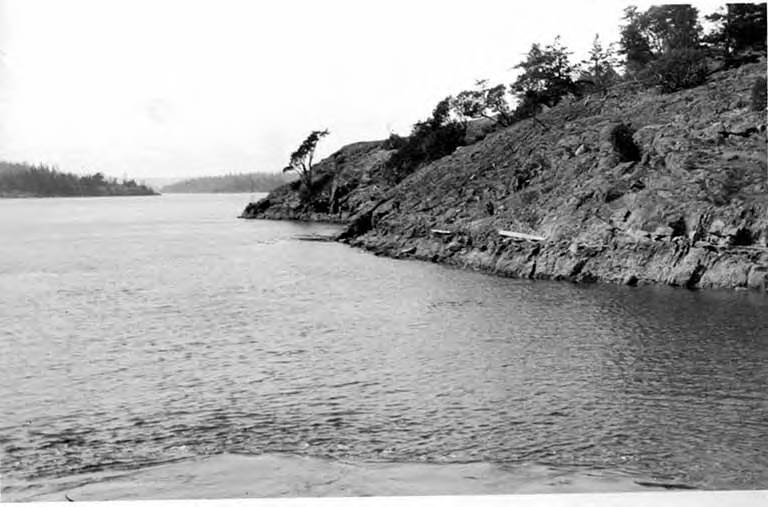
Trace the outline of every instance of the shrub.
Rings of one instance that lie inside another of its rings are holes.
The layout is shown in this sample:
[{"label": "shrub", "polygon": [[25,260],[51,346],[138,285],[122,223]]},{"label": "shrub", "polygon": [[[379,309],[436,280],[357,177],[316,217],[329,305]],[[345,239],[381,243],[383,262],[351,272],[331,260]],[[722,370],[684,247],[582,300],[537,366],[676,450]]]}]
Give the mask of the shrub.
[{"label": "shrub", "polygon": [[422,164],[441,158],[453,152],[455,148],[463,144],[466,129],[460,125],[451,123],[447,125],[431,128],[417,128],[406,140],[405,144],[398,149],[390,158],[385,165],[388,170],[388,178],[393,182],[398,182],[414,171]]},{"label": "shrub", "polygon": [[529,92],[520,97],[516,108],[514,112],[514,118],[518,121],[535,116],[535,115],[540,107],[540,103],[537,95],[533,92]]},{"label": "shrub", "polygon": [[415,125],[411,134],[406,138],[401,138],[396,142],[400,145],[388,160],[385,166],[387,179],[391,182],[396,183],[402,180],[423,164],[450,154],[459,146],[464,143],[466,127],[463,123],[455,121],[450,118],[450,100],[446,99],[438,103],[433,112],[432,117]]},{"label": "shrub", "polygon": [[766,94],[767,92],[767,86],[766,77],[762,76],[756,79],[751,90],[751,106],[752,110],[758,112],[765,111],[768,106]]},{"label": "shrub", "polygon": [[704,83],[708,74],[708,69],[704,52],[698,49],[685,48],[671,50],[650,64],[648,70],[652,78],[652,83],[659,86],[662,93],[669,93],[698,86]]},{"label": "shrub", "polygon": [[388,139],[383,142],[382,148],[386,150],[397,150],[401,148],[407,144],[407,137],[403,137],[398,135],[394,133],[391,133]]},{"label": "shrub", "polygon": [[634,133],[633,129],[627,125],[623,124],[619,124],[610,131],[610,141],[614,150],[618,155],[621,162],[638,161],[641,159],[641,155],[640,150],[635,143],[632,137]]}]

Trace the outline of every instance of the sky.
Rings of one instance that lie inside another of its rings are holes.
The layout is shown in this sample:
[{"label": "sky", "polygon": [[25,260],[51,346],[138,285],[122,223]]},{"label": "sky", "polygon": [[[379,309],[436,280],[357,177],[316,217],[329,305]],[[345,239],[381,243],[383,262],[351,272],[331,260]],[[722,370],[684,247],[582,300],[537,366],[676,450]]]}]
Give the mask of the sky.
[{"label": "sky", "polygon": [[[142,179],[197,176],[244,172],[276,172],[286,165],[290,154],[312,130],[328,128],[332,133],[318,146],[318,156],[326,156],[349,142],[386,138],[392,132],[407,135],[412,124],[427,117],[438,100],[473,86],[478,78],[510,84],[516,75],[514,68],[534,42],[550,43],[557,34],[578,60],[584,57],[596,33],[606,42],[617,41],[622,11],[629,4],[618,1],[404,0],[65,0],[0,0],[0,160],[45,163],[79,174],[99,171],[112,176]],[[694,2],[702,14],[712,13],[722,2]],[[632,2],[644,9],[654,2]]]}]

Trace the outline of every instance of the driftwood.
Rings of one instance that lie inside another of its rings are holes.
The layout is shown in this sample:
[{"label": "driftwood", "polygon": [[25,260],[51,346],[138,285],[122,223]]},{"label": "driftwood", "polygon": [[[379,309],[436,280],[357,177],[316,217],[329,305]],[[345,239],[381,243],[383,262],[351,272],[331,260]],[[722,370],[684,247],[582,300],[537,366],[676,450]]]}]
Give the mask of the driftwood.
[{"label": "driftwood", "polygon": [[453,232],[448,230],[440,229],[432,229],[429,231],[433,234],[446,236],[444,235],[449,235],[453,234]]},{"label": "driftwood", "polygon": [[533,235],[524,233],[515,232],[511,231],[499,230],[498,234],[502,236],[517,240],[533,241],[536,242],[540,241],[544,241],[545,238],[542,236]]},{"label": "driftwood", "polygon": [[298,235],[293,238],[302,241],[309,241],[328,242],[336,240],[334,236],[318,235]]}]

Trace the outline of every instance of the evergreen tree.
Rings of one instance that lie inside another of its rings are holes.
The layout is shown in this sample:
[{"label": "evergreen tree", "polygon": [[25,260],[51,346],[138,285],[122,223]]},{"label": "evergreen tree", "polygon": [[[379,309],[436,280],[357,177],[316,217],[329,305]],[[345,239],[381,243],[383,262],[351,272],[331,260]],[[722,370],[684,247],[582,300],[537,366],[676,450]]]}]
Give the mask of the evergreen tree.
[{"label": "evergreen tree", "polygon": [[705,17],[716,24],[716,28],[704,39],[715,48],[721,50],[724,56],[728,58],[742,52],[750,50],[766,52],[766,3],[756,4],[738,3],[740,4],[727,4],[725,8]]},{"label": "evergreen tree", "polygon": [[615,52],[613,48],[613,44],[608,44],[605,48],[602,44],[598,35],[596,34],[587,59],[582,62],[582,71],[579,77],[582,80],[591,82],[599,89],[604,89],[617,81],[619,77],[615,69],[616,63]]},{"label": "evergreen tree", "polygon": [[551,107],[557,104],[563,96],[569,93],[578,93],[578,89],[572,78],[573,74],[578,71],[578,66],[571,63],[569,58],[572,53],[568,51],[566,47],[562,45],[558,35],[552,43],[542,48],[540,44],[533,44],[524,61],[515,66],[523,71],[511,86],[512,90],[516,93],[520,101],[515,113],[519,117],[526,117],[535,116],[539,108],[543,105]]},{"label": "evergreen tree", "polygon": [[642,72],[648,64],[673,50],[696,49],[700,46],[701,34],[701,26],[698,21],[698,10],[690,5],[676,4],[653,6],[643,12],[632,6],[625,9],[623,18],[625,23],[621,28],[620,48],[619,53],[624,55],[627,74],[636,75]]}]

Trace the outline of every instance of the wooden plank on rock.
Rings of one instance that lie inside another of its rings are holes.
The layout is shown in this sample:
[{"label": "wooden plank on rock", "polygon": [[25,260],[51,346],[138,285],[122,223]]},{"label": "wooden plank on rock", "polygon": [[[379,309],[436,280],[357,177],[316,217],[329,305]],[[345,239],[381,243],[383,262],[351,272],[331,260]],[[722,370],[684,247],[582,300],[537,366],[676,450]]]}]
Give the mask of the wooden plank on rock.
[{"label": "wooden plank on rock", "polygon": [[517,240],[534,241],[542,241],[545,239],[543,236],[539,236],[530,234],[522,233],[511,231],[499,230],[498,234],[502,236]]}]

